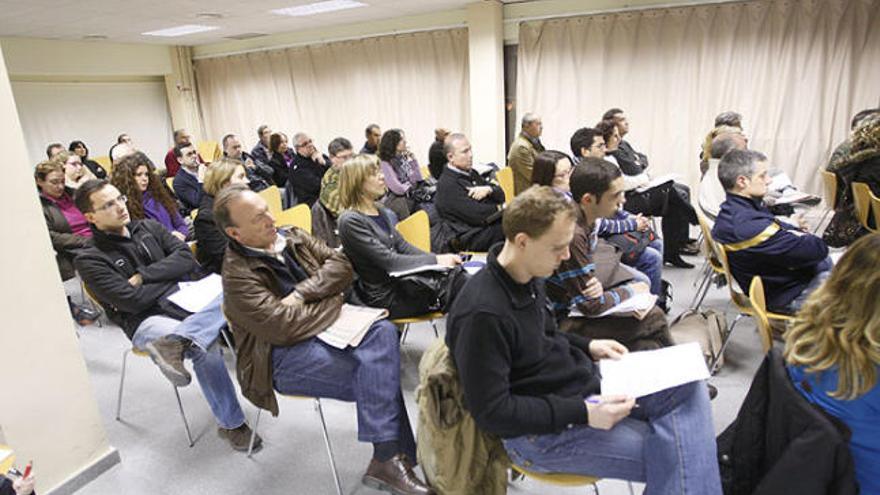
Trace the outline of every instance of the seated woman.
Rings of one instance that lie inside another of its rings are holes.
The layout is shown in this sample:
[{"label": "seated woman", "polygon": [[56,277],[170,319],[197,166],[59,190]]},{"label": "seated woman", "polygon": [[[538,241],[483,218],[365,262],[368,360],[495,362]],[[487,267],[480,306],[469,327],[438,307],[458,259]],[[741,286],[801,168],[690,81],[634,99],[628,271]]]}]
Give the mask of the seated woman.
[{"label": "seated woman", "polygon": [[[65,177],[62,165],[56,161],[44,161],[36,166],[34,176],[40,195],[40,200],[54,250],[56,254],[56,260],[63,282],[76,276],[73,261],[76,250],[85,247],[89,244],[92,234],[87,221],[83,214],[76,208],[73,198],[73,190],[65,187]],[[89,324],[98,317],[98,313],[84,306],[76,306],[68,297],[68,301],[73,318],[82,325]]]},{"label": "seated woman", "polygon": [[877,380],[880,364],[880,308],[876,297],[880,290],[880,234],[871,234],[856,241],[841,258],[826,282],[812,294],[798,314],[794,323],[786,333],[784,357],[789,367],[789,375],[795,387],[805,398],[845,424],[851,430],[850,447],[861,494],[880,494],[880,385]]},{"label": "seated woman", "polygon": [[625,209],[631,213],[662,217],[661,227],[665,246],[663,254],[664,262],[679,268],[693,268],[694,266],[681,258],[681,254],[697,254],[700,250],[689,242],[689,225],[697,225],[696,212],[684,196],[689,193],[679,187],[671,180],[645,190],[638,190],[650,182],[650,177],[643,167],[630,169],[626,166],[622,166],[614,155],[617,151],[621,140],[617,125],[612,121],[603,121],[596,125],[596,130],[602,134],[606,145],[606,159],[619,167],[623,173],[626,196]]},{"label": "seated woman", "polygon": [[287,136],[282,133],[275,133],[270,136],[270,165],[273,170],[273,179],[277,187],[282,190],[282,194],[283,206],[286,208],[292,205],[288,196],[291,192],[286,194],[290,169],[294,159],[293,152],[289,149]]},{"label": "seated woman", "polygon": [[397,219],[392,211],[375,202],[385,194],[385,182],[376,156],[360,154],[345,162],[340,172],[339,185],[339,201],[344,210],[340,215],[338,229],[344,252],[351,262],[358,277],[354,292],[365,305],[389,309],[391,319],[425,314],[433,309],[440,293],[406,291],[405,278],[394,278],[389,273],[437,264],[452,267],[461,263],[459,256],[448,254],[437,255],[424,252],[405,241],[395,228]]},{"label": "seated woman", "polygon": [[[555,150],[547,150],[538,154],[533,165],[532,178],[533,184],[550,186],[557,192],[571,200],[569,179],[573,170],[572,162],[565,153]],[[660,304],[665,310],[666,300],[662,285],[663,244],[661,239],[654,237],[637,256],[622,256],[620,261],[637,270],[632,272],[637,278],[649,284],[651,293],[660,296]],[[652,235],[649,220],[640,214],[634,216],[620,208],[614,218],[600,218],[597,232],[599,236],[608,239],[611,244],[617,245],[617,236],[628,235],[632,238],[640,238],[645,235]],[[623,242],[630,243],[630,239]]]},{"label": "seated woman", "polygon": [[238,160],[230,158],[223,158],[212,163],[205,175],[203,185],[204,191],[198,211],[193,223],[193,228],[197,244],[196,255],[199,262],[206,271],[220,274],[228,241],[226,236],[218,229],[214,220],[213,211],[214,199],[221,190],[233,184],[239,184],[248,185],[249,181],[243,163]]},{"label": "seated woman", "polygon": [[100,164],[93,160],[89,159],[89,151],[84,142],[77,140],[70,143],[68,151],[79,156],[84,166],[98,179],[107,179],[107,172]]},{"label": "seated woman", "polygon": [[416,191],[423,179],[419,164],[408,148],[404,133],[398,129],[390,129],[384,133],[379,144],[378,153],[382,173],[386,178],[386,183],[388,190],[388,196],[385,201],[386,206],[390,209],[402,220],[419,209],[420,203],[430,202],[433,198],[416,196]]},{"label": "seated woman", "polygon": [[87,181],[96,178],[89,169],[83,166],[81,159],[78,155],[67,151],[61,151],[51,159],[61,164],[64,168],[65,180],[65,186],[70,189],[74,190]]},{"label": "seated woman", "polygon": [[185,242],[190,233],[189,227],[181,216],[179,212],[177,203],[157,173],[155,167],[151,161],[143,152],[138,151],[125,156],[115,164],[111,182],[127,199],[128,210],[132,220],[140,220],[147,218],[153,219],[161,224],[176,237]]}]

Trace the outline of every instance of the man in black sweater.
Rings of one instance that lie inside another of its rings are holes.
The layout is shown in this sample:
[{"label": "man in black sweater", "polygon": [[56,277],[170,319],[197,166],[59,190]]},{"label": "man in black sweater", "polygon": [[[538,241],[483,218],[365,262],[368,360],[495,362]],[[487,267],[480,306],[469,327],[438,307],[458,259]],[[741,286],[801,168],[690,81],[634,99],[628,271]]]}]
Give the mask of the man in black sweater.
[{"label": "man in black sweater", "polygon": [[721,491],[712,420],[704,382],[694,382],[637,399],[623,396],[600,396],[600,376],[592,359],[619,359],[628,350],[614,340],[591,340],[559,331],[548,309],[543,280],[567,257],[575,226],[573,204],[547,187],[535,186],[518,195],[508,207],[503,220],[505,244],[491,248],[487,266],[469,280],[450,309],[446,340],[463,385],[465,405],[481,429],[501,437],[512,462],[533,471],[567,473],[647,482],[649,493],[719,495]]},{"label": "man in black sweater", "polygon": [[152,220],[130,221],[125,197],[105,180],[86,181],[76,192],[76,205],[89,221],[93,234],[93,246],[81,251],[75,259],[75,266],[85,285],[101,304],[112,321],[120,326],[136,349],[146,351],[169,380],[177,387],[186,386],[191,382],[191,376],[183,364],[184,357],[190,359],[202,391],[218,423],[218,434],[230,442],[234,450],[247,451],[252,431],[248,426],[216,341],[225,322],[220,306],[222,297],[218,297],[197,313],[189,313],[168,299],[198,266],[188,246],[172,235],[160,224]]},{"label": "man in black sweater", "polygon": [[289,171],[288,187],[292,187],[298,204],[304,203],[311,207],[319,198],[322,178],[330,166],[329,157],[319,152],[310,137],[304,133],[298,133],[294,135],[295,151],[294,159]]},{"label": "man in black sweater", "polygon": [[484,252],[492,245],[504,239],[501,227],[501,214],[505,199],[504,192],[500,186],[489,182],[472,169],[473,158],[470,143],[464,134],[454,133],[446,137],[443,148],[449,163],[438,181],[435,199],[435,206],[440,217],[455,232],[459,250]]}]

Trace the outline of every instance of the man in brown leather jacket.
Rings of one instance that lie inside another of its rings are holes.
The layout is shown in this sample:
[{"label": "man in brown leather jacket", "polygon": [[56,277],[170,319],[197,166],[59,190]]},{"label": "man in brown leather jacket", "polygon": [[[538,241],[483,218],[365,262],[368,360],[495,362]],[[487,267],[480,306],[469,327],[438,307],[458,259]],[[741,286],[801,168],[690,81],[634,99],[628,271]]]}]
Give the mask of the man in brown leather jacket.
[{"label": "man in brown leather jacket", "polygon": [[216,196],[213,213],[217,225],[230,239],[222,268],[225,312],[238,346],[237,372],[243,394],[256,405],[277,415],[278,407],[274,392],[357,402],[359,440],[373,443],[374,454],[362,481],[369,486],[401,494],[434,494],[412,471],[415,455],[415,443],[400,389],[400,361],[397,330],[387,319],[375,322],[357,347],[335,348],[316,337],[338,318],[343,304],[344,294],[351,286],[353,269],[346,257],[300,229],[278,232],[265,200],[244,186],[230,186]]}]

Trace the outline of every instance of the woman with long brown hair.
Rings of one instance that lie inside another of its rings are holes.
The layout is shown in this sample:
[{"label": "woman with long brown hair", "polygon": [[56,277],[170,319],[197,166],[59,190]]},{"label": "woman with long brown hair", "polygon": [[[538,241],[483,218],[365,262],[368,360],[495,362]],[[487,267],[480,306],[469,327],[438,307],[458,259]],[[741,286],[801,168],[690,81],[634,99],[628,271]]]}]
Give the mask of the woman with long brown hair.
[{"label": "woman with long brown hair", "polygon": [[797,315],[793,325],[786,334],[785,358],[789,366],[789,374],[795,386],[804,397],[847,425],[851,431],[850,448],[861,493],[880,494],[880,389],[877,378],[880,361],[880,305],[877,298],[880,293],[880,234],[873,234],[857,240],[841,258],[825,283],[812,294]]},{"label": "woman with long brown hair", "polygon": [[175,200],[157,173],[155,167],[149,158],[143,152],[135,152],[122,158],[114,167],[111,182],[127,199],[128,212],[133,220],[140,220],[146,218],[153,219],[161,224],[174,235],[184,242],[189,235],[190,229],[180,214]]}]

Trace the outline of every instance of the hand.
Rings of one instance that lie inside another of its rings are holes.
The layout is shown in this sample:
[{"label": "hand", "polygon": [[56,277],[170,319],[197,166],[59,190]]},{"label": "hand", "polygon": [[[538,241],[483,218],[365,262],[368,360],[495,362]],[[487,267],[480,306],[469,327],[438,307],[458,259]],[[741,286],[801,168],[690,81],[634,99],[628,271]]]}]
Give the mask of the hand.
[{"label": "hand", "polygon": [[809,225],[805,217],[804,213],[799,213],[795,218],[800,229],[801,230],[805,232],[809,232]]},{"label": "hand", "polygon": [[451,267],[457,266],[462,263],[461,259],[458,255],[452,254],[441,254],[436,256],[437,264],[444,266]]},{"label": "hand", "polygon": [[597,360],[605,358],[617,360],[619,359],[628,352],[627,348],[615,340],[607,339],[595,339],[590,341],[589,348],[589,352],[593,359]]},{"label": "hand", "polygon": [[32,494],[34,490],[35,482],[34,475],[30,474],[25,478],[17,478],[13,481],[12,485],[16,495],[28,495]]},{"label": "hand", "polygon": [[633,291],[634,295],[648,293],[650,292],[650,287],[644,282],[638,281],[640,282],[633,282],[627,285]]},{"label": "hand", "polygon": [[251,169],[255,167],[255,164],[252,159],[248,158],[244,163],[244,166],[247,168]]},{"label": "hand", "polygon": [[128,280],[129,284],[133,286],[134,287],[140,287],[143,283],[143,278],[141,274],[140,273],[136,273],[136,274],[129,278]]},{"label": "hand", "polygon": [[296,306],[301,305],[305,303],[300,293],[294,291],[282,299],[281,303],[288,306]]},{"label": "hand", "polygon": [[[629,415],[635,404],[635,399],[620,395],[612,396],[592,396],[586,403],[588,414],[588,423],[590,427],[603,430],[609,430],[613,427],[621,420]],[[598,403],[593,403],[593,401],[598,401]]]},{"label": "hand", "polygon": [[600,281],[596,277],[592,277],[587,283],[587,285],[583,292],[585,296],[591,299],[595,299],[600,297],[604,293],[604,289]]},{"label": "hand", "polygon": [[641,232],[647,231],[650,227],[650,218],[645,217],[641,214],[635,215],[637,226],[637,230]]},{"label": "hand", "polygon": [[479,201],[483,199],[493,192],[491,186],[478,186],[474,187],[468,188],[468,195],[473,199]]},{"label": "hand", "polygon": [[311,159],[319,164],[323,166],[325,165],[325,161],[323,156],[320,151],[316,151],[312,156]]},{"label": "hand", "polygon": [[186,242],[186,236],[180,232],[178,231],[174,231],[170,233],[178,239],[183,242]]}]

